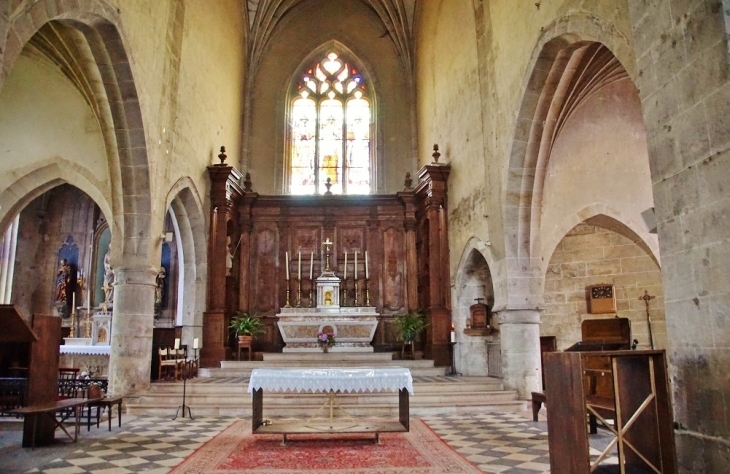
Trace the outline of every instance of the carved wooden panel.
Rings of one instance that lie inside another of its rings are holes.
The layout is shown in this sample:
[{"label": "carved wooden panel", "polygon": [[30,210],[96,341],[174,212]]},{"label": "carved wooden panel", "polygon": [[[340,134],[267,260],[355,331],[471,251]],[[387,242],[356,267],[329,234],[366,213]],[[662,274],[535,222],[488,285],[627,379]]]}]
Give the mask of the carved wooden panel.
[{"label": "carved wooden panel", "polygon": [[278,247],[277,242],[277,233],[275,229],[265,227],[256,232],[253,242],[252,262],[254,270],[251,288],[255,295],[256,307],[262,311],[267,311],[275,309],[277,301],[276,295],[276,291],[272,291],[276,286],[276,271],[277,251]]},{"label": "carved wooden panel", "polygon": [[381,256],[382,260],[379,264],[382,269],[382,290],[383,308],[395,312],[403,310],[405,306],[405,238],[404,231],[391,227],[384,231],[383,236],[383,244]]}]

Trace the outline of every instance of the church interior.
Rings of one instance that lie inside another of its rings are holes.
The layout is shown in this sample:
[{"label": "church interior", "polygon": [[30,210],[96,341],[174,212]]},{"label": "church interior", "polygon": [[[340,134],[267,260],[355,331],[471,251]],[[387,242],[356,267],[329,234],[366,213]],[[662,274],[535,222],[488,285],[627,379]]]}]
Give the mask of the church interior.
[{"label": "church interior", "polygon": [[[0,0],[0,302],[35,329],[35,319],[59,326],[58,343],[50,342],[59,366],[104,381],[108,396],[125,397],[125,409],[142,419],[160,407],[143,404],[152,392],[183,385],[163,362],[165,348],[183,349],[195,374],[239,374],[232,369],[338,358],[348,363],[386,358],[397,364],[428,362],[428,372],[461,380],[495,380],[525,408],[541,393],[548,416],[566,413],[573,396],[551,398],[550,383],[571,393],[566,371],[583,369],[576,351],[632,350],[647,356],[656,417],[667,423],[653,427],[671,467],[651,472],[730,472],[730,270],[728,178],[730,167],[730,0],[156,0]],[[27,376],[30,360],[19,344],[0,337],[0,379]],[[233,331],[236,318],[252,316],[258,326],[246,343]],[[401,317],[416,314],[426,323],[415,339],[403,334]],[[621,377],[629,395],[638,385]],[[620,371],[621,354],[607,371]]]}]

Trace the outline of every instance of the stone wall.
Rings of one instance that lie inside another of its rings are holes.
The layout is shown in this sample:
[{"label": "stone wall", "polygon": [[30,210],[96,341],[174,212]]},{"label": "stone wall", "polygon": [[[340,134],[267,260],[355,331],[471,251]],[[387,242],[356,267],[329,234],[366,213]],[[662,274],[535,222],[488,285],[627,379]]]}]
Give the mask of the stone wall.
[{"label": "stone wall", "polygon": [[[646,291],[657,298],[650,301],[650,313],[652,321],[652,331],[655,348],[664,350],[667,346],[663,296],[660,270],[653,258],[630,239],[615,232],[586,224],[580,224],[569,232],[558,245],[550,260],[545,280],[545,308],[541,316],[541,336],[557,336],[558,350],[562,350],[581,340],[581,322],[587,319],[625,317],[631,319],[632,339],[638,339],[638,349],[650,349],[645,302],[639,299]],[[586,286],[603,283],[615,285],[617,312],[608,314],[588,314]]]}]

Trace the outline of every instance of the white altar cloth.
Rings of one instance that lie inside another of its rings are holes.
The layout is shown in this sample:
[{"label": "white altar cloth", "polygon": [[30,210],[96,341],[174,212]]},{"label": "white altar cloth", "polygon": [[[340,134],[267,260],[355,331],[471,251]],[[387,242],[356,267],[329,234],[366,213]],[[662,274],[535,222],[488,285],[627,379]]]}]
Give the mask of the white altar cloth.
[{"label": "white altar cloth", "polygon": [[60,354],[68,354],[91,355],[103,355],[110,356],[110,345],[61,345],[60,348]]},{"label": "white altar cloth", "polygon": [[393,391],[397,392],[403,389],[407,389],[409,393],[413,395],[413,381],[409,368],[391,367],[389,368],[320,368],[298,369],[254,369],[251,375],[248,390],[249,394],[259,389],[276,392],[289,390],[299,392],[327,392],[331,391],[352,392],[364,392]]}]

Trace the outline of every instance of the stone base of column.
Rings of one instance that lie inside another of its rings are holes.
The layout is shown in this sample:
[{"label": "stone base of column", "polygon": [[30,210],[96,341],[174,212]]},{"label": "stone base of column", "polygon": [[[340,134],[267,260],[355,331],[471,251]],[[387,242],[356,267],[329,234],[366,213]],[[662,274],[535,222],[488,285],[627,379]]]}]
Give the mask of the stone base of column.
[{"label": "stone base of column", "polygon": [[505,310],[498,313],[499,317],[502,349],[503,381],[506,388],[517,390],[520,398],[529,399],[532,391],[542,391],[540,355],[540,315],[538,310]]}]

